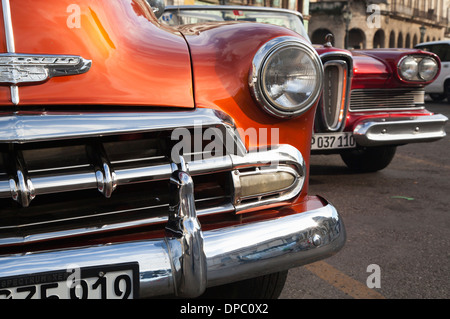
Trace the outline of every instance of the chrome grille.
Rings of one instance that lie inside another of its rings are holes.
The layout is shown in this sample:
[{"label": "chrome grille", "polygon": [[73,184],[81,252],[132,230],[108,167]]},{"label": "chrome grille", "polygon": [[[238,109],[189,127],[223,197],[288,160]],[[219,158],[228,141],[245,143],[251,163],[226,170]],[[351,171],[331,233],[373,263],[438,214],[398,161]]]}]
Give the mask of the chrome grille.
[{"label": "chrome grille", "polygon": [[407,89],[357,89],[351,91],[350,109],[351,111],[374,110],[383,110],[388,109],[393,110],[416,109],[424,107],[424,89],[413,89],[415,90]]},{"label": "chrome grille", "polygon": [[[173,140],[173,134],[177,128],[191,133],[182,137],[182,142],[195,147],[190,151],[182,154],[194,183],[194,196],[198,216],[233,213],[256,209],[260,206],[272,207],[281,205],[298,195],[303,184],[305,168],[301,155],[294,147],[280,145],[277,149],[254,153],[248,153],[237,135],[231,119],[224,114],[210,109],[197,109],[190,111],[133,114],[129,113],[79,114],[57,114],[13,115],[1,117],[0,125],[0,165],[0,246],[8,246],[83,235],[91,235],[140,227],[162,230],[168,218],[169,198],[168,182],[177,165],[171,152],[179,146],[179,139]],[[234,176],[244,169],[261,168],[273,165],[277,167],[293,167],[296,173],[292,187],[268,198],[259,196],[244,204],[236,200]],[[204,137],[208,129],[215,129],[219,134],[215,138],[215,154],[210,153],[210,141],[200,138],[201,146],[195,146],[197,133]]]},{"label": "chrome grille", "polygon": [[323,93],[317,111],[315,126],[315,132],[332,132],[341,131],[344,127],[348,104],[349,86],[351,82],[352,72],[352,61],[351,57],[344,54],[326,54],[322,56],[322,60],[324,67],[324,80]]},{"label": "chrome grille", "polygon": [[[11,115],[2,117],[0,130],[3,134],[0,143],[0,246],[87,234],[93,234],[101,232],[161,223],[167,220],[168,204],[168,181],[173,170],[170,150],[178,141],[172,140],[171,134],[175,128],[184,128],[191,133],[200,122],[202,131],[211,128],[219,129],[234,142],[231,148],[220,150],[224,154],[239,154],[246,151],[231,134],[232,121],[223,115],[211,110],[197,110],[181,112],[152,113],[68,114]],[[198,215],[233,212],[231,179],[229,175],[232,164],[230,159],[219,161],[207,154],[195,154],[202,160],[190,162],[190,172],[196,184],[195,193]],[[185,158],[192,158],[187,152]]]}]

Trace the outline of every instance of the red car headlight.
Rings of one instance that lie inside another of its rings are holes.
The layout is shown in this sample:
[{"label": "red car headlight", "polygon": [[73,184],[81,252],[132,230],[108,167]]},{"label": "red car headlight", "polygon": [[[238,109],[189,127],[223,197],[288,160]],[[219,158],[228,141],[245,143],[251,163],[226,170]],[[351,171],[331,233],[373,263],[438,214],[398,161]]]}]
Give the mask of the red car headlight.
[{"label": "red car headlight", "polygon": [[437,63],[435,59],[431,58],[424,58],[419,64],[419,77],[425,81],[429,81],[433,80],[437,73],[439,69],[438,63]]},{"label": "red car headlight", "polygon": [[412,56],[408,56],[400,61],[399,66],[399,74],[406,80],[410,81],[417,80],[418,74],[418,63],[416,59]]},{"label": "red car headlight", "polygon": [[407,81],[422,82],[428,82],[434,79],[437,74],[439,70],[439,64],[434,58],[425,56],[413,55],[402,58],[398,64],[398,72],[401,78]]}]

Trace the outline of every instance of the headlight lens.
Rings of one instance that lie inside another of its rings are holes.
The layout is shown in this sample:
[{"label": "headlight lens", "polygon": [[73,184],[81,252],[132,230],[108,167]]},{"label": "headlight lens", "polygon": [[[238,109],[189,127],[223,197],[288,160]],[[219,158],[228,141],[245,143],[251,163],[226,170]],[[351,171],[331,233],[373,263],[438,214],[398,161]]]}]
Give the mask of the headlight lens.
[{"label": "headlight lens", "polygon": [[425,81],[429,81],[433,79],[436,75],[438,71],[438,64],[434,59],[430,58],[424,58],[419,64],[419,77]]},{"label": "headlight lens", "polygon": [[417,78],[419,66],[415,58],[411,56],[406,58],[402,60],[399,67],[400,73],[401,76],[405,79],[411,81]]},{"label": "headlight lens", "polygon": [[433,80],[439,71],[439,64],[434,58],[426,56],[420,55],[413,55],[404,57],[400,62],[398,66],[399,74],[403,79],[408,81],[423,82],[427,82]]},{"label": "headlight lens", "polygon": [[295,116],[304,112],[311,107],[318,98],[322,88],[323,76],[323,68],[319,57],[313,48],[308,44],[298,38],[292,37],[280,37],[272,40],[263,45],[257,53],[253,61],[253,67],[250,77],[250,87],[254,96],[267,112],[277,117],[283,118]]}]

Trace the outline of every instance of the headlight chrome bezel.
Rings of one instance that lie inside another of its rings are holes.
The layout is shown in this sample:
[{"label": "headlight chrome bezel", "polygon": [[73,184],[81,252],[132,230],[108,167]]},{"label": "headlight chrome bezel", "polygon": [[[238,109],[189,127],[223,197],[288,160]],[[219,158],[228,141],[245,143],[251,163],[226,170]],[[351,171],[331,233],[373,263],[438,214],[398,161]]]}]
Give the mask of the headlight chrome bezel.
[{"label": "headlight chrome bezel", "polygon": [[[431,56],[421,55],[406,55],[398,62],[397,67],[398,74],[400,78],[404,81],[411,82],[425,82],[425,83],[433,81],[437,76],[439,72],[439,63],[436,59]],[[434,62],[436,66],[436,69],[433,76],[425,78],[424,73],[420,71],[422,63],[429,60]],[[402,72],[402,66],[408,61],[413,59],[416,65],[416,69],[411,77],[406,75]]]},{"label": "headlight chrome bezel", "polygon": [[[249,77],[249,86],[253,96],[266,112],[275,117],[284,119],[299,116],[309,109],[319,100],[323,85],[323,66],[319,56],[310,44],[300,38],[289,36],[280,36],[265,43],[257,52],[254,57]],[[288,107],[278,104],[271,98],[267,96],[267,91],[264,85],[264,75],[267,71],[265,69],[268,63],[275,54],[279,53],[288,48],[296,48],[309,57],[316,72],[315,88],[310,95],[301,103],[292,107]]]}]

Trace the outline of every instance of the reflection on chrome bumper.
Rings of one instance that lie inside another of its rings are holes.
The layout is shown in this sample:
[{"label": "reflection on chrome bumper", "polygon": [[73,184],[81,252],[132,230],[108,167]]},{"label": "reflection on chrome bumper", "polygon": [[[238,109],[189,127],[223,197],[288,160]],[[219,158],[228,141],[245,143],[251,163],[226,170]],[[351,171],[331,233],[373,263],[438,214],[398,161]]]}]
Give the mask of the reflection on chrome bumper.
[{"label": "reflection on chrome bumper", "polygon": [[[140,297],[174,294],[186,297],[194,297],[202,293],[205,287],[218,285],[284,270],[325,258],[334,254],[344,245],[346,235],[343,223],[338,213],[331,204],[326,204],[320,208],[305,212],[301,212],[275,219],[244,224],[203,232],[198,227],[193,227],[195,233],[190,233],[190,227],[184,227],[183,232],[180,236],[167,237],[158,239],[70,249],[0,257],[0,277],[5,277],[57,270],[64,270],[75,264],[81,267],[130,262],[139,262]],[[190,211],[183,217],[190,223],[196,220],[195,212]],[[180,210],[190,209],[181,207]]]},{"label": "reflection on chrome bumper", "polygon": [[434,141],[442,138],[446,136],[444,127],[448,119],[446,116],[439,114],[438,115],[410,117],[406,118],[390,118],[366,120],[358,124],[353,131],[354,137],[358,145],[365,146],[375,146],[423,142]]}]

